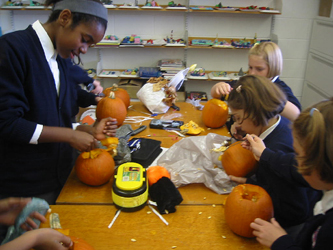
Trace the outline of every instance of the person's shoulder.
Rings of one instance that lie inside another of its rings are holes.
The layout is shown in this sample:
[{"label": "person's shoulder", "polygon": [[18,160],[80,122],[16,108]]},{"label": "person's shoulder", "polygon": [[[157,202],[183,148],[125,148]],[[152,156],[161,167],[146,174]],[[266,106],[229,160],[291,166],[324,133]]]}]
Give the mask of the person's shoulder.
[{"label": "person's shoulder", "polygon": [[290,121],[284,117],[280,116],[281,118],[279,123],[271,133],[264,139],[264,143],[265,143],[267,147],[271,148],[272,150],[283,149],[282,151],[287,152],[293,152],[293,147],[292,149],[293,142],[292,133],[290,123]]},{"label": "person's shoulder", "polygon": [[0,42],[4,47],[7,43],[10,47],[17,49],[24,47],[24,45],[28,44],[29,42],[30,41],[35,39],[34,35],[36,36],[33,29],[31,25],[29,27],[24,30],[19,30],[8,33],[0,37]]}]

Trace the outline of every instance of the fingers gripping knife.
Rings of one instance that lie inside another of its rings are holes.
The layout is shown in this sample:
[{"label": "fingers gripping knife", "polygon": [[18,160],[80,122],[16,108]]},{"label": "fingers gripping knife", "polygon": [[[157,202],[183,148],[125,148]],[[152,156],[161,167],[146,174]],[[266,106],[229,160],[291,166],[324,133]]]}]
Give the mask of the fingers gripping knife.
[{"label": "fingers gripping knife", "polygon": [[[185,69],[178,72],[170,81],[168,85],[168,87],[172,87],[175,88],[175,91],[178,91],[182,85],[188,72],[191,71],[192,71],[196,68],[197,64],[194,64],[189,67]],[[171,107],[179,111],[180,109],[173,103]]]}]

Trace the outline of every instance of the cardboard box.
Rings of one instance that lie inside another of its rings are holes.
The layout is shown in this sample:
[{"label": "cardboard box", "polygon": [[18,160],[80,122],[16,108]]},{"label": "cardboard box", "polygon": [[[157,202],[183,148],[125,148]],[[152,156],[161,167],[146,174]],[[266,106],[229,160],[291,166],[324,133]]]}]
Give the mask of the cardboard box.
[{"label": "cardboard box", "polygon": [[331,16],[332,4],[332,0],[320,0],[319,11],[319,16],[328,17],[333,17]]},{"label": "cardboard box", "polygon": [[131,99],[137,99],[136,93],[137,95],[137,93],[145,82],[147,81],[145,80],[127,79],[123,79],[125,80],[120,80],[118,84],[118,87],[125,89],[129,94]]}]

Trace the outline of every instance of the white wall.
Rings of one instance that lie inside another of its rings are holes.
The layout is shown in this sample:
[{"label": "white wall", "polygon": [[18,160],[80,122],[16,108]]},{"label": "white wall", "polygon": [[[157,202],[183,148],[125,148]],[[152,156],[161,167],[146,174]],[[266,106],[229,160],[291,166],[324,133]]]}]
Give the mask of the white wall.
[{"label": "white wall", "polygon": [[302,93],[303,85],[305,77],[306,63],[309,49],[311,32],[313,20],[318,14],[320,0],[283,0],[282,15],[276,16],[275,23],[274,32],[278,37],[278,44],[283,52],[284,62],[284,67],[281,79],[285,81],[292,89],[296,97],[300,100]]},{"label": "white wall", "polygon": [[[295,95],[300,99],[304,81],[307,56],[309,48],[311,30],[313,19],[318,15],[319,4],[319,0],[255,0],[257,6],[271,6],[277,3],[282,4],[282,15],[274,15],[273,21],[267,17],[253,18],[248,15],[243,20],[238,22],[238,26],[234,26],[236,34],[238,29],[242,32],[242,22],[249,20],[257,26],[261,23],[266,23],[264,27],[260,28],[263,37],[267,36],[267,22],[271,23],[275,35],[278,43],[282,50],[284,58],[284,69],[281,77],[292,89]],[[162,13],[152,14],[152,12],[141,12],[139,15],[128,12],[127,17],[115,19],[126,12],[116,12],[108,11],[111,18],[107,33],[119,35],[118,33],[122,30],[124,35],[129,35],[132,31],[142,36],[150,36],[152,35],[165,37],[173,28],[177,33],[177,29],[167,21],[167,16],[171,15],[173,22],[178,23],[179,33],[174,35],[182,36],[181,31],[185,25],[182,23],[183,15],[175,13]],[[92,49],[83,58],[86,68],[95,67],[100,55],[108,55],[108,59],[104,63],[112,69],[116,64],[122,66],[117,68],[131,68],[135,62],[138,67],[141,62],[147,64],[142,66],[153,66],[160,57],[169,56],[173,58],[181,54],[178,50],[164,50],[144,49],[146,50],[133,49],[133,51],[117,49],[110,49],[102,50],[99,55],[98,50]],[[188,60],[192,63],[199,61],[208,70],[238,70],[241,66],[245,71],[247,68],[247,54],[246,50],[234,52],[225,50],[221,53],[221,57],[211,50],[203,51],[198,50],[188,53]],[[12,27],[16,30],[26,28],[28,24],[38,19],[45,23],[50,11],[0,11],[0,23],[3,33],[11,31]],[[197,81],[191,81],[191,84],[186,85],[186,91],[204,91],[210,94],[210,88],[217,82],[211,81],[207,82]],[[217,18],[222,19],[229,24],[237,20],[242,20],[243,15],[222,15],[218,16],[213,14],[209,17],[199,14],[196,16],[214,24]],[[249,5],[249,0],[224,0],[222,5],[239,6],[244,6]],[[189,13],[194,15],[190,15],[188,26],[189,30],[189,36],[195,36],[195,29],[191,29],[193,24],[200,25],[200,22],[196,23],[195,13]],[[137,32],[144,27],[148,27],[151,33],[141,34]],[[214,5],[222,1],[216,0],[207,0],[205,5]],[[118,0],[113,3],[128,3],[133,1]],[[191,0],[191,5],[202,2],[202,0]],[[206,31],[215,36],[216,32],[213,29]],[[161,0],[157,3],[166,4],[169,0]],[[144,4],[146,0],[139,0],[139,4]],[[251,31],[245,35],[252,36],[253,31]],[[10,13],[13,13],[13,23],[10,17]],[[186,0],[175,2],[186,3]],[[3,5],[5,0],[0,0]],[[146,17],[143,13],[149,13]],[[134,55],[139,56],[136,60]],[[123,23],[119,22],[121,19]]]},{"label": "white wall", "polygon": [[[305,76],[306,64],[310,42],[310,38],[313,20],[318,15],[319,5],[319,1],[315,0],[282,0],[282,15],[275,15],[273,21],[273,32],[276,36],[278,45],[279,45],[282,51],[284,59],[284,68],[281,77],[292,89],[296,97],[300,100],[301,98]],[[209,96],[210,94],[210,89],[215,82],[207,82],[204,84],[198,81],[186,86],[187,91],[206,91]],[[237,6],[236,3],[230,5],[230,1],[223,1],[223,5],[228,5]],[[270,1],[266,1],[267,5]],[[240,66],[244,67],[244,63]]]}]

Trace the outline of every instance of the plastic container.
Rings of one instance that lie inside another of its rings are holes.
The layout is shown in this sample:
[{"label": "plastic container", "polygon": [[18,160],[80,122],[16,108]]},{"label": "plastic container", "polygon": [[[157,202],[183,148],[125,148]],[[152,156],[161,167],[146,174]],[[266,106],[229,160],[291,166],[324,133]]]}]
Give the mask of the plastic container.
[{"label": "plastic container", "polygon": [[117,208],[123,211],[136,211],[142,209],[145,205],[148,199],[148,182],[146,176],[146,172],[142,165],[134,162],[127,162],[119,166],[116,173],[114,177],[112,192],[112,198],[114,203]]}]

